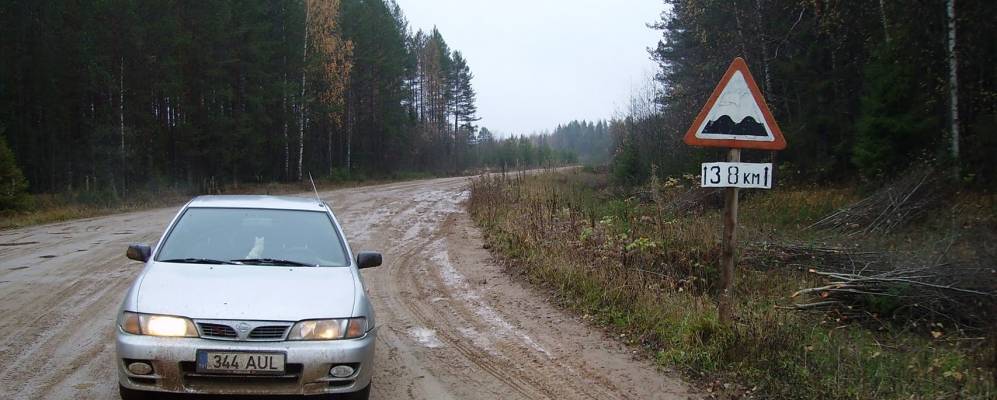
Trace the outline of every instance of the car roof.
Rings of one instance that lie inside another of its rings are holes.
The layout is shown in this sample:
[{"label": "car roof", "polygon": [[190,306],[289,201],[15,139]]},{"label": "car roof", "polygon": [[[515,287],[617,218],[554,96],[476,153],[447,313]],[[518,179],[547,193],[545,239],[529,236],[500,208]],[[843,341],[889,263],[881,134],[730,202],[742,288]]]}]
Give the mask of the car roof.
[{"label": "car roof", "polygon": [[202,208],[249,208],[295,210],[316,211],[327,212],[328,210],[324,203],[312,197],[275,196],[263,195],[208,195],[204,196],[199,196],[190,201],[187,206],[189,208],[195,207]]}]

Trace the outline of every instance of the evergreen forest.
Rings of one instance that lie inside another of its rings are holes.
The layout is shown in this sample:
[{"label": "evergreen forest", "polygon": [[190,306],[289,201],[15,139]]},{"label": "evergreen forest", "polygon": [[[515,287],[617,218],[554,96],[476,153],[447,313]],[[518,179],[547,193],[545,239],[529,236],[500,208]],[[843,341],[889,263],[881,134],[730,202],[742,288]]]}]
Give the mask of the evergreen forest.
[{"label": "evergreen forest", "polygon": [[[400,171],[446,175],[484,166],[482,159],[512,167],[553,162],[554,152],[539,142],[518,138],[504,140],[479,131],[473,71],[459,49],[451,48],[438,29],[412,31],[400,7],[393,0],[240,0],[220,1],[68,0],[34,1],[12,0],[0,7],[0,136],[0,175],[5,185],[3,208],[14,208],[20,193],[96,192],[121,197],[136,190],[151,192],[171,187],[199,191],[228,184],[302,181],[309,177],[390,176]],[[514,147],[501,156],[487,154],[487,150]]]},{"label": "evergreen forest", "polygon": [[614,139],[614,174],[622,182],[644,182],[653,163],[665,175],[696,171],[699,161],[720,161],[727,155],[717,150],[693,150],[681,141],[684,134],[735,56],[745,58],[788,142],[787,150],[779,152],[746,152],[749,161],[777,161],[784,178],[816,182],[890,179],[914,165],[930,164],[954,169],[963,183],[991,187],[997,183],[997,132],[997,41],[992,37],[997,30],[997,2],[964,0],[856,1],[801,0],[665,0],[662,14],[649,26],[662,32],[661,40],[648,50],[659,67],[655,80],[634,95],[626,115],[613,121],[611,128]]}]

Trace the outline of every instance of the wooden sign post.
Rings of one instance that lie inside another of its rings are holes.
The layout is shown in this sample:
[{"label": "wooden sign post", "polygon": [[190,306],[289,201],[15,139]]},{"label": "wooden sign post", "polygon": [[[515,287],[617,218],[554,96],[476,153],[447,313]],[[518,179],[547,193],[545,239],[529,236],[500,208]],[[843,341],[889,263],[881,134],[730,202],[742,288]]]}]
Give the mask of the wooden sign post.
[{"label": "wooden sign post", "polygon": [[[721,295],[719,305],[719,314],[722,322],[728,322],[732,314],[730,306],[732,291],[734,283],[734,272],[736,261],[736,230],[738,218],[739,187],[727,187],[724,194],[723,227],[723,233],[721,247]],[[728,161],[732,163],[740,162],[740,149],[733,148],[729,150]]]},{"label": "wooden sign post", "polygon": [[781,150],[786,147],[786,142],[745,63],[742,58],[736,58],[732,63],[685,135],[684,140],[688,145],[729,148],[727,163],[704,163],[702,168],[701,185],[705,187],[725,187],[723,219],[723,233],[721,247],[721,287],[718,305],[718,312],[722,322],[729,323],[732,318],[732,302],[737,249],[736,242],[736,233],[738,217],[738,188],[757,188],[770,189],[774,172],[772,164],[760,163],[740,163],[741,149]]}]

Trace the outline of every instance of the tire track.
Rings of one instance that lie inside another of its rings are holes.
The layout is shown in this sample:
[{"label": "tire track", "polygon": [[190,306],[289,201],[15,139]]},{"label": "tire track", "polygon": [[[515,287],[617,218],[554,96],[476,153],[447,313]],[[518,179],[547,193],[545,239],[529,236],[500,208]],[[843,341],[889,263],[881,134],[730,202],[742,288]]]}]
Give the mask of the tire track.
[{"label": "tire track", "polygon": [[[546,372],[541,374],[523,374],[525,380],[531,376],[543,376],[548,382],[540,383],[533,380],[534,385],[547,387],[547,395],[553,398],[571,398],[614,399],[618,398],[615,387],[600,387],[591,383],[604,383],[595,380],[582,389],[572,384],[577,378],[573,373],[575,369],[562,362],[565,358],[550,353],[542,346],[534,342],[533,338],[524,333],[515,331],[522,328],[511,326],[508,316],[500,315],[497,308],[489,306],[479,293],[473,293],[482,304],[473,304],[469,301],[455,302],[453,308],[472,320],[477,316],[479,320],[481,312],[470,308],[488,307],[488,313],[495,313],[500,321],[509,325],[507,333],[513,335],[520,334],[521,341],[512,339],[498,342],[497,346],[502,350],[500,354],[511,364],[517,358],[521,361],[526,358],[534,362],[534,368]],[[442,228],[438,240],[451,242],[461,240],[453,228],[459,225],[455,214],[448,217],[446,221],[441,224]],[[444,281],[441,274],[431,275],[437,284],[443,287],[449,286]],[[448,251],[448,258],[445,262],[450,263],[456,261]],[[450,297],[461,298],[459,294],[455,296],[451,292]],[[548,388],[557,388],[558,392],[553,392]],[[538,357],[539,353],[546,357]],[[444,246],[448,249],[453,246]]]},{"label": "tire track", "polygon": [[[527,399],[566,398],[616,398],[612,388],[593,388],[579,389],[570,384],[571,377],[558,376],[557,370],[574,370],[567,365],[548,359],[539,361],[531,358],[528,353],[525,357],[533,364],[553,373],[543,375],[544,381],[535,378],[537,370],[526,372],[514,360],[524,358],[522,354],[536,351],[529,346],[509,340],[500,340],[494,355],[488,349],[480,348],[462,334],[453,330],[451,326],[474,326],[485,332],[490,331],[489,322],[485,321],[448,289],[441,277],[439,262],[424,251],[435,248],[432,244],[445,243],[454,232],[449,228],[455,226],[454,216],[459,210],[441,213],[428,231],[432,234],[410,241],[402,241],[400,245],[393,247],[390,252],[397,255],[397,260],[388,272],[388,278],[386,284],[388,293],[406,293],[401,289],[414,290],[414,296],[406,296],[408,301],[390,301],[393,309],[400,303],[419,325],[433,329],[441,341],[451,347],[465,359]],[[424,198],[425,201],[410,205],[412,209],[422,209],[439,210],[448,208],[443,198]],[[430,298],[435,291],[455,300],[447,308],[448,314],[424,299]],[[413,221],[396,220],[390,225],[397,226],[414,225]],[[416,272],[424,273],[431,278],[424,282]],[[449,320],[450,324],[442,325],[437,322]],[[592,381],[605,384],[605,379]],[[424,215],[415,215],[422,222]],[[393,234],[405,231],[399,228]],[[416,266],[426,267],[417,270]]]},{"label": "tire track", "polygon": [[[154,240],[171,215],[169,209],[149,211],[144,214],[149,223],[140,227],[133,234],[110,237],[100,229],[90,229],[91,233],[76,233],[94,225],[88,225],[82,229],[74,229],[73,222],[18,230],[18,235],[40,243],[28,249],[0,254],[0,263],[24,264],[26,268],[5,274],[11,283],[0,288],[0,311],[4,317],[0,330],[0,386],[11,399],[104,399],[113,397],[116,387],[113,359],[113,340],[114,312],[132,279],[140,270],[140,264],[129,262],[123,255],[128,242]],[[103,218],[106,225],[120,225],[124,221],[120,215]],[[40,250],[57,257],[44,259],[37,256]],[[74,232],[73,239],[65,239],[64,234]]]},{"label": "tire track", "polygon": [[[417,302],[410,301],[402,303],[421,325],[433,327],[436,332],[444,341],[455,349],[466,359],[485,372],[491,375],[527,399],[552,398],[545,394],[540,398],[536,391],[528,390],[536,384],[519,377],[503,373],[499,366],[487,359],[488,355],[467,345],[462,339],[453,337],[449,332],[433,322],[439,320],[427,317],[427,312],[423,311]],[[390,272],[389,288],[392,293],[398,293],[400,279],[396,268]],[[417,248],[404,253],[410,255],[399,257],[402,265],[412,265],[403,261],[410,259],[412,253],[417,253],[419,249]],[[418,282],[410,278],[407,282],[413,287],[419,287]],[[411,278],[415,274],[407,273],[407,277]]]}]

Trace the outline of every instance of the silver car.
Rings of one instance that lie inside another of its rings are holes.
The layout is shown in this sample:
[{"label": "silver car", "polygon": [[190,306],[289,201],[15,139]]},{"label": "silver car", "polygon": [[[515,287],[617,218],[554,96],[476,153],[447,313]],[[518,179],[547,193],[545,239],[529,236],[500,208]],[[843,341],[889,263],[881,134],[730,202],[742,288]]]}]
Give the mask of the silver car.
[{"label": "silver car", "polygon": [[124,298],[117,320],[116,359],[122,399],[141,399],[151,392],[210,394],[344,395],[362,399],[369,398],[377,325],[358,269],[381,265],[381,254],[364,252],[355,258],[330,207],[317,199],[261,196],[201,196],[189,202],[179,211],[154,249],[146,245],[130,245],[127,257],[147,264]]}]

